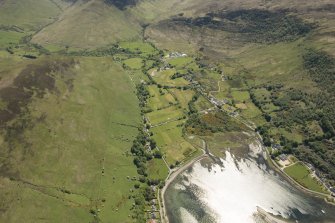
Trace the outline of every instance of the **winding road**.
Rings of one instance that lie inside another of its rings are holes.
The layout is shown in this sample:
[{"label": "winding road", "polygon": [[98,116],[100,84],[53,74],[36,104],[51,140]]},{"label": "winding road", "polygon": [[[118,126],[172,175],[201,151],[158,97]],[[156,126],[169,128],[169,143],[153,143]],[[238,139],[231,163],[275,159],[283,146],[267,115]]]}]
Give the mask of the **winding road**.
[{"label": "winding road", "polygon": [[173,181],[177,176],[195,163],[203,159],[204,158],[209,157],[209,156],[206,151],[206,143],[207,142],[203,141],[204,145],[203,154],[193,159],[186,164],[175,170],[170,171],[165,181],[165,185],[161,190],[159,193],[158,200],[159,198],[158,202],[160,207],[160,211],[161,221],[163,223],[169,223],[169,220],[167,216],[165,203],[164,196],[167,188]]}]

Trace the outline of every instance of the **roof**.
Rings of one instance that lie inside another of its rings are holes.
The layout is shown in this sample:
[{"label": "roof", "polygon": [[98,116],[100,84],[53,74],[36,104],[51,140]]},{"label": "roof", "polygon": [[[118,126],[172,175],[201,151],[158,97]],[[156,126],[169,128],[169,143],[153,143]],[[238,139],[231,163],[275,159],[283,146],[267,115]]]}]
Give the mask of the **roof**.
[{"label": "roof", "polygon": [[282,160],[286,160],[287,159],[287,155],[286,154],[283,154],[279,155],[279,158]]}]

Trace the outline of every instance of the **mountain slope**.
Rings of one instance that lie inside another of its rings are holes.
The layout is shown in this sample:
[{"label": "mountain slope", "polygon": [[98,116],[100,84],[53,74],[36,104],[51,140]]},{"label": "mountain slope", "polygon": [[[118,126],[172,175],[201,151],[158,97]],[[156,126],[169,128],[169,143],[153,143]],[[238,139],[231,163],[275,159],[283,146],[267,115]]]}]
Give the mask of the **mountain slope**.
[{"label": "mountain slope", "polygon": [[[131,222],[127,217],[130,213],[132,201],[124,198],[135,183],[127,180],[126,175],[136,176],[136,169],[132,162],[132,157],[125,156],[124,151],[131,147],[131,142],[137,133],[137,128],[125,124],[137,125],[140,121],[138,101],[133,92],[133,87],[122,67],[109,58],[76,58],[51,56],[35,60],[27,65],[23,62],[16,62],[17,66],[23,67],[12,83],[0,89],[0,97],[2,107],[0,111],[0,155],[1,159],[0,168],[0,222],[97,222],[93,210],[105,205],[107,210],[100,218],[102,222]],[[117,206],[119,213],[111,212]]]},{"label": "mountain slope", "polygon": [[45,28],[33,37],[32,41],[43,45],[52,44],[66,46],[66,45],[79,48],[93,48],[103,46],[121,40],[139,39],[141,29],[140,25],[127,16],[124,12],[111,5],[105,4],[103,1],[95,0],[90,1],[78,1],[66,10],[59,18],[56,22]]},{"label": "mountain slope", "polygon": [[1,26],[17,26],[22,29],[31,30],[37,30],[50,23],[58,16],[61,11],[58,5],[49,0],[24,0],[26,1],[18,0],[2,0],[0,3],[0,22]]}]

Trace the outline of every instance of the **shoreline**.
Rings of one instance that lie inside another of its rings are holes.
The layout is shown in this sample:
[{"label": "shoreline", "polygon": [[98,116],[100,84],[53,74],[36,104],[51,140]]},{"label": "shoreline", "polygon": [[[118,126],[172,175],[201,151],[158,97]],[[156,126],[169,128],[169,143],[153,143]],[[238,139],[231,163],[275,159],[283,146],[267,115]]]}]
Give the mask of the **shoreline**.
[{"label": "shoreline", "polygon": [[[188,162],[177,169],[169,173],[165,181],[165,185],[162,189],[158,191],[158,200],[160,208],[161,223],[169,223],[169,219],[168,219],[164,196],[167,188],[177,176],[188,168],[195,163],[205,158],[210,156],[208,149],[206,148],[200,156],[195,157]],[[304,187],[297,182],[292,178],[285,173],[271,158],[266,148],[262,143],[262,147],[263,153],[265,150],[266,157],[266,161],[271,169],[272,169],[286,179],[296,189],[313,196],[324,200],[327,204],[335,205],[335,203],[330,202],[325,199],[328,198],[332,195],[330,195],[310,190]],[[257,207],[258,214],[262,216],[266,222],[273,223],[286,223],[290,221],[279,219],[267,212],[263,209],[261,207]]]},{"label": "shoreline", "polygon": [[276,217],[270,213],[269,213],[263,209],[261,207],[257,206],[257,214],[261,217],[262,217],[263,220],[268,223],[287,223],[290,221],[287,221],[280,219]]},{"label": "shoreline", "polygon": [[300,184],[291,177],[284,172],[278,165],[274,160],[272,160],[266,148],[265,149],[267,158],[266,160],[270,167],[282,176],[288,181],[297,189],[312,196],[317,197],[324,200],[324,202],[329,203],[327,204],[335,205],[335,203],[330,202],[325,199],[328,198],[332,195],[314,191],[307,188],[306,188]]},{"label": "shoreline", "polygon": [[[166,180],[165,179],[165,184],[164,186],[158,193],[160,209],[161,222],[164,223],[169,223],[169,219],[168,218],[167,213],[164,196],[167,188],[173,181],[177,176],[188,168],[196,162],[197,162],[207,157],[209,157],[207,153],[205,152],[199,156],[195,157],[194,158],[184,165],[183,165],[174,171],[170,172]],[[162,203],[162,207],[161,205]]]}]

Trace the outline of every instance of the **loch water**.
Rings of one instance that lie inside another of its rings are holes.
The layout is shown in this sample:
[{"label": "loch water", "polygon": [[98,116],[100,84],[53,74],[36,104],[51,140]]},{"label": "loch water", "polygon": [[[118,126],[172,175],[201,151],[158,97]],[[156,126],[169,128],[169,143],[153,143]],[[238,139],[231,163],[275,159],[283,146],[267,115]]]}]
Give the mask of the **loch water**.
[{"label": "loch water", "polygon": [[250,154],[240,157],[235,157],[231,152],[225,151],[225,158],[218,162],[208,158],[196,162],[190,167],[179,175],[168,187],[164,196],[167,214],[170,223],[206,223],[210,222],[225,223],[258,223],[263,222],[257,214],[257,206],[271,214],[280,218],[286,222],[317,223],[335,223],[335,206],[328,204],[322,199],[313,196],[302,191],[294,186],[283,177],[268,166],[264,159],[261,152],[257,156]]}]

